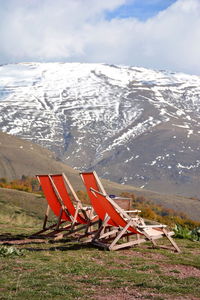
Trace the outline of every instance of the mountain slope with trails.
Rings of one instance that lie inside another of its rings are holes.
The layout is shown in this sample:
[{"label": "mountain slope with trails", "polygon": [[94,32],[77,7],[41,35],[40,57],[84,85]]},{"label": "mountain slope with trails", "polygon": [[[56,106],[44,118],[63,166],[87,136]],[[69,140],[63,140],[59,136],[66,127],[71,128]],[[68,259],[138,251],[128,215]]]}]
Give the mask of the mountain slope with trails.
[{"label": "mountain slope with trails", "polygon": [[[22,175],[34,177],[37,174],[59,173],[63,172],[66,174],[76,191],[80,190],[85,191],[85,188],[79,175],[79,172],[61,162],[56,159],[54,154],[48,150],[34,143],[20,139],[11,135],[0,132],[0,178],[6,178],[9,180],[22,178]],[[170,190],[167,194],[157,193],[153,191],[142,189],[129,185],[119,184],[108,180],[102,179],[103,184],[108,194],[112,194],[119,195],[125,192],[133,193],[137,196],[142,196],[154,203],[159,204],[166,208],[172,209],[176,211],[185,213],[192,219],[198,221],[200,213],[200,200],[170,194]],[[0,188],[0,197],[3,201],[7,201],[7,195],[8,193],[12,199],[14,191]],[[21,195],[19,191],[16,201],[20,201]]]},{"label": "mountain slope with trails", "polygon": [[200,144],[200,77],[178,73],[152,70],[136,67],[117,66],[100,64],[62,63],[21,63],[10,65],[4,65],[0,67],[0,129],[5,132],[39,144],[55,152],[57,157],[69,165],[80,170],[96,170],[100,176],[120,183],[138,186],[142,188],[191,196],[199,198],[200,194],[199,180],[200,160],[199,156]]}]

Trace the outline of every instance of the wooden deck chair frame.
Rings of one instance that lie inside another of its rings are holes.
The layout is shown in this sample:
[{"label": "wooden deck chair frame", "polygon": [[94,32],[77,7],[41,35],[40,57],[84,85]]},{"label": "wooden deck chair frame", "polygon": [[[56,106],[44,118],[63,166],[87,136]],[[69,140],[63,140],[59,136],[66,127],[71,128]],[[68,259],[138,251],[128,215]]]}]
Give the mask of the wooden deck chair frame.
[{"label": "wooden deck chair frame", "polygon": [[[175,250],[177,252],[181,252],[175,241],[170,237],[175,233],[166,231],[166,225],[161,224],[157,225],[148,225],[142,224],[138,218],[131,217],[108,196],[102,193],[91,188],[91,192],[95,195],[96,199],[100,205],[104,208],[106,212],[106,216],[104,220],[102,220],[102,224],[97,233],[93,238],[92,242],[97,245],[101,246],[110,250],[116,250],[121,248],[130,247],[148,241],[152,242],[153,246],[156,247],[171,249]],[[156,240],[161,238],[166,237],[174,248],[170,247],[162,246],[157,245]],[[119,224],[117,228],[113,227],[111,231],[104,233],[104,229],[107,224],[111,219],[115,224]],[[134,240],[124,243],[117,244],[122,238],[127,235],[136,236]],[[115,234],[117,229],[117,234],[115,238],[108,244],[108,237],[113,236],[113,232]]]},{"label": "wooden deck chair frame", "polygon": [[[79,237],[79,239],[89,235],[93,234],[93,225],[97,224],[99,221],[98,217],[93,215],[93,211],[92,207],[84,207],[81,202],[74,190],[70,182],[64,173],[60,174],[50,174],[49,177],[51,181],[53,187],[56,193],[61,200],[69,215],[72,221],[70,230],[66,233],[58,233],[57,238],[65,237],[70,234],[75,233],[79,231],[84,230],[84,231]],[[76,203],[76,207],[70,197],[68,192],[68,188],[71,193]]]},{"label": "wooden deck chair frame", "polygon": [[[39,235],[44,233],[47,234],[44,236],[50,236],[55,234],[62,230],[63,230],[62,225],[65,224],[65,231],[66,230],[71,228],[72,218],[67,210],[67,209],[52,184],[52,179],[51,181],[50,175],[47,174],[43,175],[35,175],[38,180],[43,191],[45,197],[47,201],[47,207],[44,219],[42,230],[39,231],[31,235],[31,237]],[[52,210],[57,219],[57,222],[49,226],[47,226],[48,218],[49,218],[50,210]],[[51,231],[48,233],[45,232]]]},{"label": "wooden deck chair frame", "polygon": [[[100,220],[99,222],[99,226],[100,228],[102,222],[105,218],[106,214],[106,212],[96,200],[96,198],[90,189],[91,187],[105,194],[106,193],[104,188],[96,172],[94,171],[92,172],[81,172],[80,175],[83,182],[85,186],[91,203]],[[101,235],[105,233],[104,238],[106,235],[108,240],[115,236],[114,233],[118,234],[116,233],[118,232],[117,225],[110,219],[109,219],[105,226],[102,227],[101,231]],[[124,211],[125,214],[134,213],[135,218],[139,218],[138,214],[139,210],[131,210],[129,209],[128,211]],[[91,242],[93,237],[89,237],[91,238],[87,240],[87,242]],[[113,235],[109,235],[108,231],[112,231]],[[128,234],[126,238],[128,242],[129,240],[129,236]],[[140,219],[140,224],[143,220],[144,219]],[[112,226],[116,227],[112,230]],[[141,224],[144,225],[144,223]]]},{"label": "wooden deck chair frame", "polygon": [[[99,217],[102,221],[102,224],[98,232],[94,237],[92,241],[99,245],[104,246],[110,250],[114,250],[133,245],[139,244],[143,242],[148,240],[152,242],[155,247],[157,246],[155,239],[160,238],[164,235],[169,239],[175,250],[179,252],[180,250],[174,241],[170,237],[173,233],[167,232],[165,228],[167,226],[162,224],[156,225],[146,225],[143,218],[136,216],[131,218],[128,213],[119,207],[106,193],[104,188],[95,171],[93,172],[85,172],[79,173],[85,185],[88,195],[95,210]],[[138,230],[138,232],[135,232],[136,241],[132,241],[132,242],[121,245],[116,245],[119,239],[126,235],[127,236],[134,235],[125,228],[123,232],[120,228],[108,214],[101,202],[97,200],[94,192],[96,189],[96,194],[102,195],[110,200],[115,210],[124,218],[132,222],[134,221],[134,225]],[[157,230],[162,230],[161,234],[157,234],[157,237],[153,236],[147,232],[153,231],[154,234],[157,227]],[[116,240],[114,237],[113,243],[110,244],[110,246],[107,246],[109,240],[113,239],[114,234],[116,234]],[[106,233],[106,227],[113,225],[113,228]],[[119,231],[122,231],[120,235],[119,236]],[[104,243],[101,241],[104,240]]]},{"label": "wooden deck chair frame", "polygon": [[[55,239],[59,239],[75,233],[82,230],[85,231],[79,237],[79,239],[92,234],[93,226],[100,221],[97,216],[93,216],[93,212],[92,207],[83,207],[81,202],[75,192],[71,184],[68,179],[64,173],[61,174],[36,175],[37,178],[41,186],[48,204],[43,224],[43,229],[31,235],[31,237],[37,236],[41,234],[46,233],[46,234],[42,236],[49,237],[54,237]],[[52,210],[57,219],[56,223],[47,227],[46,225],[49,217],[50,210]],[[68,191],[69,190],[72,194],[76,203],[76,208],[70,198]],[[47,231],[51,231],[47,233]]]}]

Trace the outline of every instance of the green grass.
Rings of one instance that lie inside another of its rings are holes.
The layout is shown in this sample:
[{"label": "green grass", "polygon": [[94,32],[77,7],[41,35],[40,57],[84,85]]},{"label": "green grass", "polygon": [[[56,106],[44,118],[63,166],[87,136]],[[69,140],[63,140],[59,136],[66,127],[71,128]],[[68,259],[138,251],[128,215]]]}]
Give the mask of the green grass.
[{"label": "green grass", "polygon": [[[180,254],[174,253],[169,250],[152,249],[148,243],[139,247],[112,252],[104,251],[98,249],[90,245],[77,243],[69,239],[61,241],[39,240],[29,240],[27,244],[27,237],[32,233],[36,231],[42,223],[41,216],[41,210],[39,217],[34,216],[33,204],[32,207],[32,215],[28,209],[28,205],[23,207],[17,206],[17,201],[11,201],[9,205],[0,199],[0,218],[1,222],[0,233],[0,240],[7,249],[13,250],[11,255],[1,255],[1,244],[0,247],[0,299],[45,299],[51,300],[56,299],[97,299],[101,296],[103,300],[110,295],[116,298],[120,296],[134,299],[134,294],[139,293],[143,298],[158,300],[170,298],[171,299],[179,299],[177,297],[198,298],[200,294],[199,279],[198,274],[200,274],[200,243],[187,240],[176,240],[182,251]],[[182,276],[182,270],[185,266],[187,269],[186,275]],[[8,243],[15,240],[12,245]]]},{"label": "green grass", "polygon": [[[194,251],[200,250],[199,244],[195,243],[196,248],[187,248],[187,245],[193,242],[181,240],[179,243],[183,252],[180,254],[172,254],[168,251],[162,250],[141,249],[137,248],[114,252],[107,252],[85,245],[81,245],[74,242],[61,242],[52,243],[47,241],[42,243],[38,243],[33,240],[29,244],[15,245],[14,247],[22,250],[22,256],[16,255],[5,257],[1,257],[0,270],[1,274],[0,289],[3,292],[0,299],[24,299],[28,298],[33,299],[95,299],[99,295],[108,295],[113,293],[117,295],[118,291],[123,290],[127,293],[136,289],[143,293],[164,297],[171,294],[175,299],[177,295],[194,297],[198,297],[200,292],[199,285],[199,278],[194,276],[189,276],[185,278],[179,278],[180,271],[177,270],[177,265],[186,265],[199,269],[199,254],[195,254]],[[169,265],[170,272],[166,273],[167,270]],[[15,239],[15,234],[11,236]],[[163,262],[165,267],[163,271]]]}]

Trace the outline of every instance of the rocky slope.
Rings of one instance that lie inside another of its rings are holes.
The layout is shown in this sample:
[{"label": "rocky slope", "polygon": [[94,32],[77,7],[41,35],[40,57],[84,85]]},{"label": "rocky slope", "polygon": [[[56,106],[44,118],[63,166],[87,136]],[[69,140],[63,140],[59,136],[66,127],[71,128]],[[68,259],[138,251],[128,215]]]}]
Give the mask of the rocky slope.
[{"label": "rocky slope", "polygon": [[200,197],[199,173],[200,169],[200,160],[199,156],[200,142],[199,136],[200,130],[200,77],[177,73],[144,69],[145,68],[116,66],[100,64],[58,63],[24,63],[20,64],[0,66],[0,130],[37,143],[55,152],[60,159],[73,167],[83,170],[96,169],[99,175],[117,182],[154,190],[192,196]]}]

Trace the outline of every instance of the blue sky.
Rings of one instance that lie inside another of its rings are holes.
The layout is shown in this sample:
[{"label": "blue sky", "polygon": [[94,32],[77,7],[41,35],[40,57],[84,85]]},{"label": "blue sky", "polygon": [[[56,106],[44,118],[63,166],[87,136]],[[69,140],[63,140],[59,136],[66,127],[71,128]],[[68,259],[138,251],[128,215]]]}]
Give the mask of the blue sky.
[{"label": "blue sky", "polygon": [[58,61],[65,62],[74,62],[103,63],[136,66],[157,69],[163,69],[200,75],[200,0],[72,0],[0,0],[0,64],[29,61],[50,62]]},{"label": "blue sky", "polygon": [[107,13],[107,17],[108,19],[117,18],[128,18],[133,17],[138,19],[142,21],[144,21],[154,16],[160,12],[161,11],[166,9],[167,8],[177,0],[131,0],[126,4],[121,6],[114,10],[114,11]]}]

